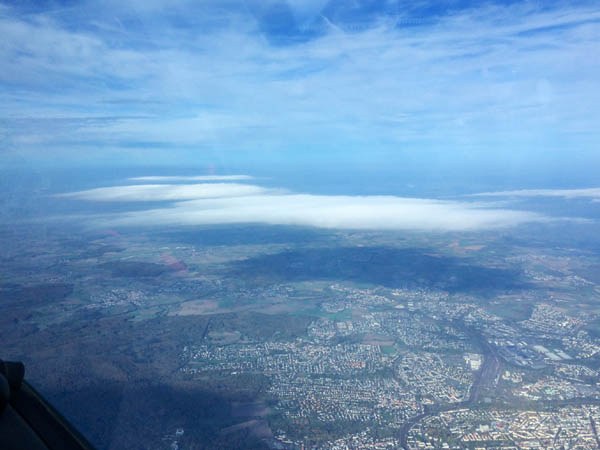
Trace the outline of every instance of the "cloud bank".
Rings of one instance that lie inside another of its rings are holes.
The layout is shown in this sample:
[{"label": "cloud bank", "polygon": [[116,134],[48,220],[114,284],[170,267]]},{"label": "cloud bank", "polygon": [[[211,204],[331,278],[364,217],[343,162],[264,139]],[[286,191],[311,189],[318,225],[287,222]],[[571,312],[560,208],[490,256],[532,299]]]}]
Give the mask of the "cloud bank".
[{"label": "cloud bank", "polygon": [[193,181],[243,181],[252,180],[253,177],[246,175],[204,175],[200,176],[151,176],[133,177],[129,178],[130,181],[149,182],[162,182]]},{"label": "cloud bank", "polygon": [[205,225],[259,223],[271,225],[295,225],[334,229],[415,230],[461,231],[505,227],[542,219],[538,215],[527,212],[487,208],[480,205],[466,203],[380,196],[357,197],[304,195],[293,194],[289,195],[260,195],[249,197],[225,198],[214,200],[199,200],[177,203],[173,207],[150,210],[128,214],[116,220],[117,225]]},{"label": "cloud bank", "polygon": [[232,183],[215,183],[213,184],[189,184],[185,185],[151,184],[104,187],[58,195],[58,197],[95,201],[116,202],[172,201],[177,200],[243,196],[254,195],[269,192],[267,189],[257,186]]},{"label": "cloud bank", "polygon": [[528,222],[546,220],[543,216],[529,212],[498,208],[489,203],[411,198],[392,196],[360,196],[299,194],[283,190],[266,189],[255,185],[243,185],[232,183],[205,183],[188,185],[151,184],[107,187],[65,194],[61,197],[95,201],[131,201],[168,200],[174,202],[168,206],[116,215],[104,221],[101,225],[120,226],[153,226],[243,224],[255,223],[271,225],[292,225],[334,229],[458,231],[489,229],[513,226]]},{"label": "cloud bank", "polygon": [[475,194],[472,196],[481,197],[558,197],[567,199],[578,198],[590,198],[596,200],[600,200],[600,188],[586,188],[584,189],[532,189],[518,190],[504,191],[488,192]]}]

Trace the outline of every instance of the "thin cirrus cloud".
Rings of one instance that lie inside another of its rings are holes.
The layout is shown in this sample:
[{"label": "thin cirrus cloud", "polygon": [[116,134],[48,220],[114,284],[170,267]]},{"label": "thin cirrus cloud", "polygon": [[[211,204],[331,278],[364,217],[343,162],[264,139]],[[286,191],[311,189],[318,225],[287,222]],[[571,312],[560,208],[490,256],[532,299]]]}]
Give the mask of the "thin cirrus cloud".
[{"label": "thin cirrus cloud", "polygon": [[94,201],[132,201],[169,200],[174,202],[167,206],[115,215],[101,221],[101,225],[122,226],[157,226],[237,224],[256,223],[271,225],[287,225],[306,226],[331,229],[416,230],[435,231],[462,231],[508,227],[534,221],[547,220],[542,216],[531,212],[497,208],[488,203],[411,198],[392,196],[363,196],[299,194],[283,190],[266,189],[259,186],[221,183],[205,184],[194,185],[151,185],[117,186],[63,194],[63,197]]},{"label": "thin cirrus cloud", "polygon": [[[18,3],[0,8],[0,65],[0,85],[1,157],[9,154],[42,158],[60,152],[69,158],[89,159],[100,154],[140,161],[173,161],[173,154],[196,161],[205,155],[251,154],[256,158],[277,150],[309,158],[308,146],[325,155],[332,148],[369,158],[374,147],[391,153],[400,148],[474,149],[517,154],[525,149],[545,148],[569,158],[571,150],[594,151],[599,138],[600,68],[594,56],[600,40],[600,11],[592,2],[467,2],[470,6],[461,8],[458,1],[448,13],[448,2],[378,2],[389,7],[371,15],[359,12],[376,9],[375,2],[357,0],[349,8],[345,2],[297,1],[218,1],[109,2],[107,7],[90,1],[59,10],[30,7],[22,11]],[[295,23],[279,23],[287,6]],[[300,26],[313,26],[303,34]],[[283,29],[283,35],[273,36],[274,31]]]}]

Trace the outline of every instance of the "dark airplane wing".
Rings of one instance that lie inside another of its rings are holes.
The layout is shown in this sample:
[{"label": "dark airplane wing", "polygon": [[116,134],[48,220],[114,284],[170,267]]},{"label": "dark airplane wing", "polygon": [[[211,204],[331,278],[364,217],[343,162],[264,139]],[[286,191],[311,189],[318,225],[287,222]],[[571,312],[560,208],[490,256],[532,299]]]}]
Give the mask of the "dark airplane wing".
[{"label": "dark airplane wing", "polygon": [[22,363],[16,362],[7,362],[0,360],[0,450],[89,450],[93,449],[86,439],[75,430],[31,385],[24,380],[24,367]]}]

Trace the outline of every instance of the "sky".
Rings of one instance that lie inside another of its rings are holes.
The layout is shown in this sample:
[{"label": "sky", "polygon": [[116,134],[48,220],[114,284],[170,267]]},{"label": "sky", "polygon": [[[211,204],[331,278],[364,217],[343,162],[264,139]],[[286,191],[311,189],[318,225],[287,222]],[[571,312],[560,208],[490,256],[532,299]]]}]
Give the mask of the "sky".
[{"label": "sky", "polygon": [[68,1],[0,1],[0,164],[6,166],[207,166],[225,167],[246,162],[256,167],[310,163],[341,165],[435,167],[442,171],[547,170],[550,175],[570,168],[572,177],[600,163],[598,144],[600,140],[600,7],[597,2],[531,2],[279,0],[160,1],[146,0],[91,2]]}]

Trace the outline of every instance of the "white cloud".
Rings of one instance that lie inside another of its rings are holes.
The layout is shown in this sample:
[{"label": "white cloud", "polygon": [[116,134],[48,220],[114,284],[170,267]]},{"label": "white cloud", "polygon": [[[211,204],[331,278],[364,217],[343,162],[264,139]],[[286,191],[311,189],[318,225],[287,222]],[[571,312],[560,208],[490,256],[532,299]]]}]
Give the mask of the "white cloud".
[{"label": "white cloud", "polygon": [[106,187],[62,194],[57,197],[96,201],[115,201],[119,202],[152,201],[173,201],[191,199],[246,196],[270,192],[269,190],[258,186],[232,183],[220,183],[208,184],[201,184],[176,185],[162,184],[150,184]]},{"label": "white cloud", "polygon": [[227,198],[181,202],[169,208],[155,209],[127,214],[115,220],[115,224],[126,225],[202,225],[259,223],[273,225],[295,225],[334,229],[422,230],[460,231],[506,227],[532,221],[543,220],[541,216],[528,212],[489,208],[479,204],[382,196],[372,196],[358,197],[290,194],[286,195],[258,195],[249,197]]},{"label": "white cloud", "polygon": [[61,195],[65,197],[97,201],[129,201],[172,200],[176,202],[170,206],[116,215],[100,224],[115,226],[207,225],[257,223],[272,225],[295,225],[334,229],[424,230],[456,231],[486,229],[512,226],[528,222],[547,220],[542,216],[529,212],[498,208],[489,203],[408,198],[392,196],[336,196],[289,193],[283,190],[268,190],[258,186],[218,183],[191,185],[154,185],[120,186],[95,189]]},{"label": "white cloud", "polygon": [[474,194],[471,196],[486,197],[550,197],[573,198],[591,198],[596,200],[600,200],[600,188],[586,188],[582,189],[537,189],[515,190],[507,191],[487,192]]},{"label": "white cloud", "polygon": [[239,181],[252,180],[253,177],[246,175],[204,175],[200,176],[145,176],[128,178],[130,181],[143,182],[158,182],[181,181],[204,181],[202,182],[211,181]]},{"label": "white cloud", "polygon": [[[98,152],[110,146],[132,152],[132,147],[144,148],[144,142],[174,147],[182,146],[263,151],[294,149],[317,142],[322,148],[353,143],[357,149],[376,144],[392,150],[403,144],[411,148],[436,144],[445,149],[465,147],[504,152],[508,148],[595,148],[599,137],[600,71],[595,56],[600,38],[600,13],[594,5],[563,4],[548,8],[540,3],[486,6],[460,10],[455,15],[435,17],[415,27],[391,26],[383,20],[354,32],[344,32],[340,27],[293,45],[272,45],[244,13],[245,8],[218,7],[219,2],[199,2],[206,14],[186,12],[191,3],[179,2],[173,8],[161,1],[129,11],[142,26],[131,30],[120,25],[117,17],[130,7],[113,2],[114,9],[87,11],[70,7],[64,16],[46,14],[19,16],[7,7],[1,16],[0,83],[7,85],[0,103],[0,117],[42,119],[33,130],[13,121],[6,121],[3,144],[44,153],[50,143],[62,148],[83,143]],[[179,28],[167,13],[171,8],[173,13],[215,21],[219,26]],[[320,11],[322,1],[291,2],[293,12],[307,17]],[[71,27],[74,13],[95,18],[91,27]],[[70,117],[59,131],[51,119]],[[111,117],[103,122],[84,120],[103,114]],[[402,16],[387,21],[402,24]]]}]

